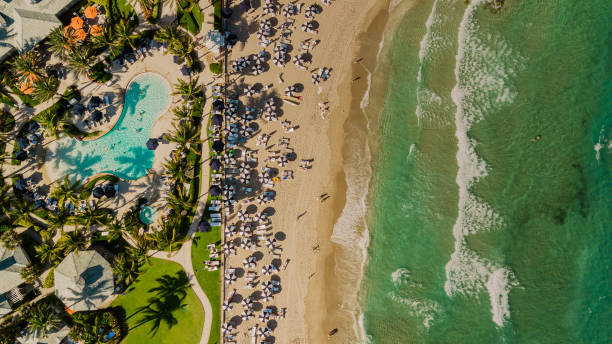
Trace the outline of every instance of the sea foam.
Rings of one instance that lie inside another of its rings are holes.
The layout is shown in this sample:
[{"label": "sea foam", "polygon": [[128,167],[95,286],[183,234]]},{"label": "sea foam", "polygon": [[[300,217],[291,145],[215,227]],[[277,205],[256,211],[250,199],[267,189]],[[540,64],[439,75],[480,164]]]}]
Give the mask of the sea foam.
[{"label": "sea foam", "polygon": [[411,280],[411,275],[409,270],[405,268],[399,268],[393,272],[391,276],[396,290],[387,294],[393,302],[404,305],[409,307],[409,313],[413,316],[421,320],[424,327],[429,328],[435,319],[436,314],[440,312],[440,305],[435,301],[425,298],[420,298],[408,295],[416,289],[419,288],[423,288],[421,284]]},{"label": "sea foam", "polygon": [[507,82],[508,77],[515,74],[521,61],[519,57],[508,58],[513,52],[504,40],[487,33],[484,38],[477,35],[479,28],[475,17],[477,9],[483,4],[484,0],[477,0],[468,5],[462,18],[458,33],[458,50],[455,69],[456,84],[451,95],[456,107],[455,120],[458,148],[456,156],[458,165],[456,180],[459,190],[458,215],[453,230],[455,240],[454,251],[446,267],[446,282],[444,287],[447,295],[475,295],[486,288],[490,296],[493,323],[501,327],[510,315],[508,296],[511,287],[517,285],[516,279],[509,269],[481,257],[467,246],[466,237],[477,232],[500,229],[503,225],[503,219],[484,201],[471,193],[471,187],[482,178],[487,176],[487,165],[476,153],[477,141],[469,137],[468,133],[474,123],[483,120],[486,114],[512,102],[517,93]]},{"label": "sea foam", "polygon": [[[442,33],[441,27],[446,17],[439,9],[442,6],[447,6],[450,2],[447,0],[436,0],[428,17],[425,24],[426,31],[419,44],[419,50],[418,54],[419,60],[419,67],[417,73],[417,86],[416,90],[417,102],[415,112],[420,126],[425,118],[437,118],[441,120],[438,115],[440,107],[444,105],[441,97],[432,89],[426,86],[423,74],[428,61],[433,57],[438,50],[447,46],[447,40]],[[446,125],[451,123],[442,123]]]}]

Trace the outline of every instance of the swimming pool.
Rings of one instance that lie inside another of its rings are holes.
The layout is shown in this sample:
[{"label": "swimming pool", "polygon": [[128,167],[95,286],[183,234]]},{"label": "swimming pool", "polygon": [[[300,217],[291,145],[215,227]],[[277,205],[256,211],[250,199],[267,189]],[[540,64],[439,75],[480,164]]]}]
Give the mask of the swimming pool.
[{"label": "swimming pool", "polygon": [[146,206],[141,209],[141,210],[139,215],[142,222],[146,224],[151,224],[155,222],[157,218],[157,209],[151,206]]},{"label": "swimming pool", "polygon": [[142,73],[135,77],[128,86],[125,94],[123,109],[119,119],[113,128],[105,135],[95,140],[89,141],[78,141],[65,135],[59,140],[51,143],[47,152],[46,163],[47,172],[52,180],[57,180],[68,174],[72,179],[83,180],[99,173],[111,173],[123,179],[134,180],[144,176],[153,165],[154,151],[148,150],[145,145],[150,136],[151,130],[158,117],[165,112],[171,101],[171,88],[168,82],[161,75],[154,73]]}]

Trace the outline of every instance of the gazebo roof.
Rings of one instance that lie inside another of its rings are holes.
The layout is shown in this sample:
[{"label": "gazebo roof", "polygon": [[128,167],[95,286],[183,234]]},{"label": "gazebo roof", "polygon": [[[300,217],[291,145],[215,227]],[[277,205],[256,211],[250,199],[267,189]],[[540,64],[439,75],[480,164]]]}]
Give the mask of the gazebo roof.
[{"label": "gazebo roof", "polygon": [[24,282],[21,276],[21,269],[29,265],[30,262],[24,250],[19,245],[15,250],[8,249],[0,242],[0,295],[18,286]]},{"label": "gazebo roof", "polygon": [[69,308],[74,311],[96,310],[113,292],[114,288],[113,276],[110,264],[96,251],[91,250],[70,253],[55,269],[55,292],[57,297]]},{"label": "gazebo roof", "polygon": [[0,11],[1,15],[0,26],[5,29],[3,34],[0,34],[0,61],[9,56],[13,50],[26,51],[46,37],[50,31],[61,24],[57,16],[79,0],[48,0],[33,2],[29,0],[13,0],[11,1],[0,1]]},{"label": "gazebo roof", "polygon": [[17,339],[19,343],[24,344],[58,344],[70,333],[70,328],[64,325],[61,328],[48,331],[43,335],[39,329],[31,331],[26,327],[22,332],[22,336]]}]

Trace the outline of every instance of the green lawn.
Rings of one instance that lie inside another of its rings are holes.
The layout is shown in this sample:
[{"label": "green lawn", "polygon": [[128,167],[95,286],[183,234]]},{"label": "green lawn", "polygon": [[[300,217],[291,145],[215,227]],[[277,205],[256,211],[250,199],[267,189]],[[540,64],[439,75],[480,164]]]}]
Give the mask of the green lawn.
[{"label": "green lawn", "polygon": [[[140,275],[137,281],[131,285],[125,295],[121,295],[112,303],[112,307],[118,306],[123,308],[127,319],[128,335],[121,343],[126,344],[166,344],[182,343],[187,344],[198,343],[200,339],[204,316],[202,307],[194,292],[185,281],[186,277],[180,265],[173,262],[152,258],[152,265],[143,267],[144,272]],[[156,314],[163,319],[156,333],[152,331],[156,322],[155,318],[145,322],[143,321],[147,314]],[[160,291],[149,291],[159,286]],[[174,322],[172,327],[165,321]],[[163,277],[166,281],[157,281]],[[161,301],[151,303],[155,300]],[[162,310],[155,312],[151,310]]]},{"label": "green lawn", "polygon": [[213,313],[209,344],[216,344],[220,343],[220,311],[221,313],[220,294],[221,283],[220,276],[220,270],[214,271],[209,271],[204,268],[203,260],[209,260],[208,251],[205,247],[211,243],[220,243],[220,227],[214,227],[210,232],[202,233],[197,233],[193,240],[192,253],[192,260],[193,266],[198,282],[204,291],[210,301]]}]

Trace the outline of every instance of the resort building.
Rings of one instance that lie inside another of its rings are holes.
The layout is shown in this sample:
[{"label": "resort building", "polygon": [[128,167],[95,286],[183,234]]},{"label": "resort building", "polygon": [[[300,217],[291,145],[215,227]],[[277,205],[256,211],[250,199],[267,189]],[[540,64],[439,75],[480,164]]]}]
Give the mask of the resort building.
[{"label": "resort building", "polygon": [[18,287],[25,282],[24,281],[21,275],[21,270],[30,264],[29,258],[23,249],[19,246],[14,249],[8,249],[0,242],[0,316],[8,313],[12,310],[11,305],[22,299],[22,292]]},{"label": "resort building", "polygon": [[22,52],[30,49],[46,37],[50,31],[61,24],[58,17],[74,6],[79,0],[13,0],[9,1],[0,1],[0,62],[4,60],[13,53],[17,51]]},{"label": "resort building", "polygon": [[17,341],[22,344],[60,344],[69,333],[71,329],[65,325],[60,328],[55,328],[51,330],[43,331],[40,329],[30,330],[27,326],[24,330],[21,337],[17,338]]},{"label": "resort building", "polygon": [[96,310],[114,291],[114,285],[113,276],[110,264],[98,253],[93,250],[70,253],[56,268],[54,273],[55,289],[55,294],[66,306],[69,312]]}]

